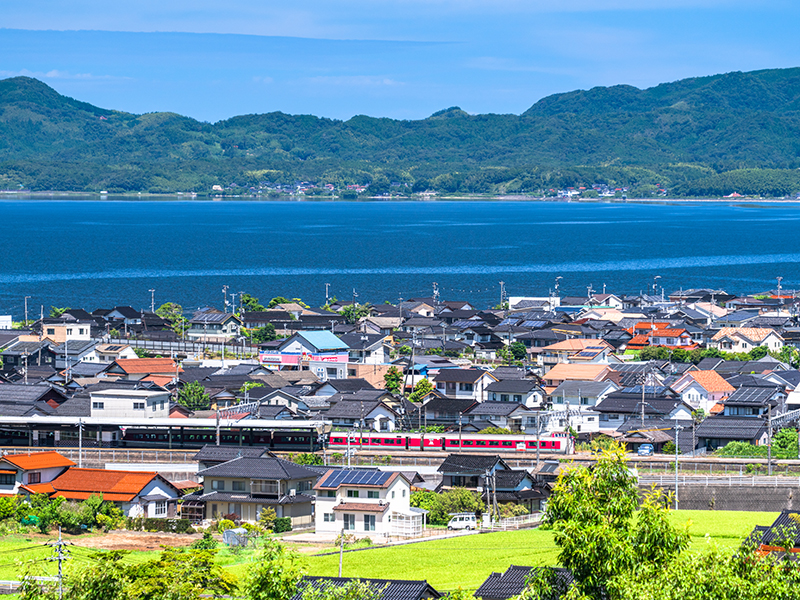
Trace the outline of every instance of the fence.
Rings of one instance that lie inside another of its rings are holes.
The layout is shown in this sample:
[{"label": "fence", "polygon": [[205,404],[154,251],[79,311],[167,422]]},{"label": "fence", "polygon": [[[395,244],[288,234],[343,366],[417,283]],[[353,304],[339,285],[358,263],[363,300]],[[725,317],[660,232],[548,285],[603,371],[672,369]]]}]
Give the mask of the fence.
[{"label": "fence", "polygon": [[516,529],[533,526],[541,523],[543,517],[543,513],[534,513],[532,514],[524,515],[502,519],[496,522],[491,522],[490,529],[494,530],[498,529],[501,530]]},{"label": "fence", "polygon": [[257,354],[257,349],[239,344],[224,344],[213,342],[191,341],[172,341],[126,338],[110,338],[106,343],[115,344],[124,344],[162,354],[179,353],[190,355],[196,355],[201,354],[205,351],[212,353],[221,353],[225,349],[226,356],[231,358],[238,357],[252,357]]},{"label": "fence", "polygon": [[[800,477],[764,477],[754,476],[750,477],[728,476],[710,476],[696,477],[678,476],[678,484],[682,486],[688,485],[701,486],[747,486],[800,487]],[[675,485],[675,477],[665,476],[655,477],[639,477],[639,484],[647,486],[652,485],[672,487]]]}]

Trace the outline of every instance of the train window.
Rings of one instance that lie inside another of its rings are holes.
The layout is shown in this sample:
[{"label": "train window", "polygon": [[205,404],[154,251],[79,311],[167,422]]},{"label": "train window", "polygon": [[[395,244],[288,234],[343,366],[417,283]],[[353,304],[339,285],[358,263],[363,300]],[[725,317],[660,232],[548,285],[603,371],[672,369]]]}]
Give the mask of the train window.
[{"label": "train window", "polygon": [[463,441],[462,445],[467,446],[471,446],[473,445],[473,441],[469,440],[465,440],[467,441]]},{"label": "train window", "polygon": [[513,445],[511,441],[503,441],[502,444],[502,446],[509,447]]},{"label": "train window", "polygon": [[499,444],[499,442],[497,441],[489,441],[489,445],[492,446],[498,446]]},{"label": "train window", "polygon": [[478,440],[477,443],[478,446],[486,446],[486,441],[484,440]]}]

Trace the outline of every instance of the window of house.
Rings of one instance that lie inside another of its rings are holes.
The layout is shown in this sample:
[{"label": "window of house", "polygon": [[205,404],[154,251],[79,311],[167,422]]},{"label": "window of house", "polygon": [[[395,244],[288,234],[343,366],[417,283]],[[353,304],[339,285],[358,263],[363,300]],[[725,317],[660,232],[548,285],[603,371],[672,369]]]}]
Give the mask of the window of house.
[{"label": "window of house", "polygon": [[16,476],[12,474],[0,474],[0,486],[9,486],[14,485],[16,480]]},{"label": "window of house", "polygon": [[405,497],[406,495],[406,491],[404,488],[402,491],[402,497]]},{"label": "window of house", "polygon": [[219,491],[224,491],[225,487],[225,481],[223,480],[212,480],[212,490]]},{"label": "window of house", "polygon": [[514,402],[521,403],[522,401],[522,395],[516,394],[513,397]]},{"label": "window of house", "polygon": [[508,402],[509,400],[509,394],[501,394],[500,399],[500,401],[504,402]]},{"label": "window of house", "polygon": [[37,484],[41,482],[41,473],[39,472],[30,472],[28,475],[28,483],[31,484]]},{"label": "window of house", "polygon": [[469,391],[469,392],[473,391],[473,384],[471,383],[459,383],[459,390],[462,391]]},{"label": "window of house", "polygon": [[167,504],[166,500],[162,501],[156,501],[155,506],[154,517],[162,517],[166,516],[167,512]]},{"label": "window of house", "polygon": [[371,490],[367,492],[367,498],[374,499],[378,499],[380,496],[379,492]]},{"label": "window of house", "polygon": [[335,498],[336,497],[336,493],[335,490],[327,490],[323,492],[323,496],[326,497],[331,497]]},{"label": "window of house", "polygon": [[235,491],[245,491],[245,482],[241,481],[233,481],[232,484],[232,490]]},{"label": "window of house", "polygon": [[343,524],[344,522],[343,529],[346,530],[355,530],[355,514],[343,514]]},{"label": "window of house", "polygon": [[350,498],[359,498],[360,494],[359,490],[347,490],[347,497]]},{"label": "window of house", "polygon": [[583,405],[587,405],[590,403],[590,399],[587,397],[581,397],[580,402]]},{"label": "window of house", "polygon": [[133,409],[136,410],[145,410],[145,403],[143,402],[134,402],[133,405]]},{"label": "window of house", "polygon": [[394,498],[395,498],[395,491],[392,491],[391,493],[391,497]]},{"label": "window of house", "polygon": [[85,330],[83,329],[85,328],[79,328],[79,335],[84,335]]},{"label": "window of house", "polygon": [[154,413],[157,409],[157,406],[154,402],[152,406],[152,410]]},{"label": "window of house", "polygon": [[72,335],[72,329],[70,328],[69,327],[66,331],[67,335]]},{"label": "window of house", "polygon": [[98,410],[103,410],[104,408],[104,402],[92,402],[92,408]]},{"label": "window of house", "polygon": [[375,515],[364,515],[364,531],[375,531]]},{"label": "window of house", "polygon": [[48,328],[47,330],[47,334],[50,335],[55,335],[55,329],[53,328]]},{"label": "window of house", "polygon": [[216,518],[218,513],[218,505],[216,504],[211,504],[211,516],[212,518]]},{"label": "window of house", "polygon": [[335,514],[333,513],[324,513],[323,516],[323,521],[326,522],[335,522]]}]

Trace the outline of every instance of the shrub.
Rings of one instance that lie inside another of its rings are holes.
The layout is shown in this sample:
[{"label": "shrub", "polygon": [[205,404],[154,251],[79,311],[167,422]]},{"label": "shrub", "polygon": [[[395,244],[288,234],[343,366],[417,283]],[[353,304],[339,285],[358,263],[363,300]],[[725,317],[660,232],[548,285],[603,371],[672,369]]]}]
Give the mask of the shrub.
[{"label": "shrub", "polygon": [[235,527],[235,523],[231,520],[226,518],[222,518],[224,519],[220,520],[217,526],[218,533],[222,533],[227,530]]},{"label": "shrub", "polygon": [[218,546],[219,542],[215,539],[213,537],[210,531],[206,530],[203,534],[203,538],[197,540],[191,544],[191,548],[201,550],[213,550]]},{"label": "shrub", "polygon": [[259,526],[265,530],[269,531],[274,529],[275,525],[275,521],[277,517],[276,512],[273,508],[267,507],[261,511],[258,522]]},{"label": "shrub", "polygon": [[274,524],[274,533],[280,533],[287,532],[292,530],[292,523],[290,517],[283,517],[281,518],[276,518]]}]

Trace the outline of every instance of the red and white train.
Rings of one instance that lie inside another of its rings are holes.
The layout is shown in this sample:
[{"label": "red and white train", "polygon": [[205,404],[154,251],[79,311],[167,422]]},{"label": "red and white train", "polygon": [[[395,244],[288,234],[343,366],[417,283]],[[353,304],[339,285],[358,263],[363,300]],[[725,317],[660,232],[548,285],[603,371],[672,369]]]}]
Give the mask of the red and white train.
[{"label": "red and white train", "polygon": [[[465,434],[451,433],[394,433],[364,432],[352,431],[350,435],[350,448],[361,448],[395,450],[438,451],[535,452],[538,447],[541,452],[568,454],[573,453],[574,441],[568,433],[555,433],[538,437],[525,434],[499,435],[485,435],[474,433]],[[329,433],[329,449],[346,449],[348,445],[348,432],[333,432]]]}]

